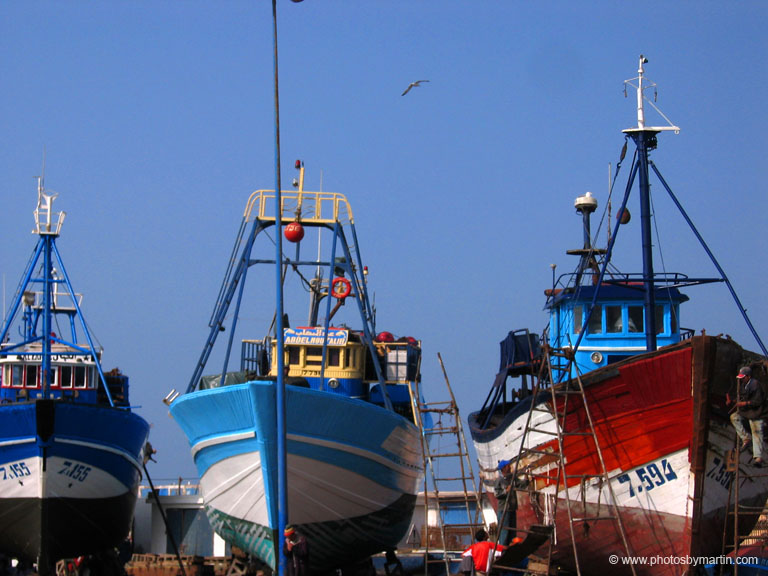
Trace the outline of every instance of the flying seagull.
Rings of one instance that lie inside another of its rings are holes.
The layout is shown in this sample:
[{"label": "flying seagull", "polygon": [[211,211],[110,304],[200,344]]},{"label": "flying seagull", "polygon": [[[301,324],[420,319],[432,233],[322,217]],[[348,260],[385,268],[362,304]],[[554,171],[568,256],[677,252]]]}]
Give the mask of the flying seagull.
[{"label": "flying seagull", "polygon": [[409,85],[406,89],[402,94],[401,96],[403,96],[407,94],[413,87],[417,87],[423,82],[429,82],[429,80],[418,80],[409,84]]}]

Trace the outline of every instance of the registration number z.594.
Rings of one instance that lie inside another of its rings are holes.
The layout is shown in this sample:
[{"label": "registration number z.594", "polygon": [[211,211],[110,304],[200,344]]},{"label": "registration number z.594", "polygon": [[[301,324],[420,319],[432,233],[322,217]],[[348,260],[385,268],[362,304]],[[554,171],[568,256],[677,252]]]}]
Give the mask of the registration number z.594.
[{"label": "registration number z.594", "polygon": [[622,474],[616,478],[622,484],[628,484],[629,492],[630,497],[634,497],[644,491],[648,492],[666,483],[678,479],[677,475],[672,468],[667,459],[663,459],[658,464],[654,462],[642,467],[637,468],[632,472],[637,478],[638,482],[633,486],[633,480],[629,473]]}]

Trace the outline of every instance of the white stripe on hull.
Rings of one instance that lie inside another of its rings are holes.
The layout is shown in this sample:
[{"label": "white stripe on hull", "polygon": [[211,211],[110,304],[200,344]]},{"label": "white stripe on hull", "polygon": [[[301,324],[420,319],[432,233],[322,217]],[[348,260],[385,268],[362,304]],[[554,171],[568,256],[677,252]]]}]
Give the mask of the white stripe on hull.
[{"label": "white stripe on hull", "polygon": [[248,522],[264,526],[269,526],[265,491],[262,471],[260,454],[255,451],[226,458],[210,466],[200,479],[201,492],[206,505],[222,512],[226,515],[242,519]]},{"label": "white stripe on hull", "polygon": [[[688,501],[689,479],[688,450],[682,450],[633,469],[622,471],[616,470],[609,473],[612,489],[618,505],[624,509],[641,509],[677,515],[686,515],[684,503]],[[570,501],[586,502],[592,504],[610,505],[610,492],[598,478],[591,478],[585,485],[584,495],[581,485],[572,486],[567,490]],[[541,490],[549,494],[554,494],[554,486]]]},{"label": "white stripe on hull", "polygon": [[[366,477],[344,468],[309,458],[288,454],[289,522],[295,524],[318,523],[362,516],[381,510],[389,506],[402,496],[401,491],[386,488]],[[225,459],[211,466],[201,479],[201,489],[206,504],[228,515],[268,527],[268,509],[264,491],[264,483],[259,453],[253,452]],[[413,494],[417,491],[417,477],[413,484]]]},{"label": "white stripe on hull", "polygon": [[[690,519],[693,513],[693,508],[690,503],[694,490],[694,478],[690,471],[689,452],[687,448],[631,469],[609,471],[611,486],[619,506],[623,508],[646,510],[676,515]],[[711,421],[709,428],[709,441],[704,477],[704,484],[701,513],[706,516],[727,506],[729,485],[732,474],[725,470],[727,452],[733,448],[733,431],[727,424]],[[498,461],[505,459],[513,459],[519,452],[527,413],[513,422],[499,437],[488,443],[475,443],[483,480],[488,489],[492,490],[494,481],[501,476],[497,469]],[[599,489],[599,479],[589,479],[583,496],[581,485],[569,488],[569,499],[579,501],[608,504],[610,495],[607,488]],[[746,501],[759,496],[765,491],[764,486],[755,482],[743,482],[739,492],[740,500]],[[541,443],[551,442],[554,436],[530,433],[526,445],[532,448]],[[535,414],[548,429],[554,429],[555,421],[550,415],[548,420],[545,414]],[[549,470],[556,471],[557,463],[553,462],[544,467],[536,469],[536,473],[545,473]],[[748,473],[755,472],[744,467],[749,457],[742,454],[742,469]],[[552,497],[555,487],[546,487],[542,491]]]},{"label": "white stripe on hull", "polygon": [[[498,469],[498,461],[513,459],[519,454],[528,417],[527,411],[510,423],[507,427],[498,437],[488,442],[474,442],[475,447],[481,471],[481,477],[489,490],[493,490],[494,481],[502,476]],[[531,429],[526,438],[525,448],[529,449],[551,441],[556,438],[557,424],[552,414],[537,410],[531,417]],[[546,405],[540,404],[541,409]]]}]

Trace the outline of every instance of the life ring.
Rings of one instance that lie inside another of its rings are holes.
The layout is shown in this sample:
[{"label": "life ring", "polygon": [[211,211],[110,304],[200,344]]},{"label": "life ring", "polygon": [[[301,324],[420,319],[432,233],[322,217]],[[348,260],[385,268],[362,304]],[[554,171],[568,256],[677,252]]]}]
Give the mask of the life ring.
[{"label": "life ring", "polygon": [[343,277],[336,277],[332,283],[331,292],[334,297],[338,299],[343,299],[347,297],[351,292],[351,284],[349,280]]}]

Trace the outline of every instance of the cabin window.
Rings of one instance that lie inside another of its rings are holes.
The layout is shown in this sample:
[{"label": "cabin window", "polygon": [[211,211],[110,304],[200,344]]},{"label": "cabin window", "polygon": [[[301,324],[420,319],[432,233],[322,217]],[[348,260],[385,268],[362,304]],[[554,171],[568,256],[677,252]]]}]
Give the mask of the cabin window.
[{"label": "cabin window", "polygon": [[622,306],[605,306],[606,324],[606,332],[611,333],[619,333],[623,332],[622,311]]},{"label": "cabin window", "polygon": [[10,379],[11,385],[15,387],[23,387],[23,365],[11,365],[10,368],[12,371],[12,375]]},{"label": "cabin window", "polygon": [[628,328],[630,333],[635,333],[644,332],[644,311],[642,306],[628,306]]},{"label": "cabin window", "polygon": [[25,374],[24,383],[25,387],[30,388],[37,388],[39,383],[38,372],[38,365],[27,365]]},{"label": "cabin window", "polygon": [[664,306],[657,305],[655,311],[656,333],[659,334],[664,332]]},{"label": "cabin window", "polygon": [[358,348],[346,348],[344,354],[345,359],[344,366],[346,368],[357,368],[358,364]]},{"label": "cabin window", "polygon": [[582,306],[574,306],[574,316],[573,333],[578,335],[581,331],[583,323],[583,315],[582,310],[583,310]]},{"label": "cabin window", "polygon": [[62,388],[72,388],[72,366],[62,366],[59,368],[60,386]]},{"label": "cabin window", "polygon": [[82,366],[76,366],[74,369],[74,388],[87,388],[87,372],[86,367]]},{"label": "cabin window", "polygon": [[289,365],[296,366],[300,365],[300,348],[298,347],[292,346],[288,348],[288,361]]},{"label": "cabin window", "polygon": [[595,305],[589,318],[588,329],[588,333],[593,334],[601,334],[603,330],[602,329],[602,305]]},{"label": "cabin window", "polygon": [[306,347],[306,366],[319,366],[322,361],[322,347]]},{"label": "cabin window", "polygon": [[[323,347],[306,347],[306,366],[319,366],[322,362],[322,355]],[[337,348],[328,347],[327,350],[327,366],[337,367],[340,366],[340,350]]]},{"label": "cabin window", "polygon": [[670,329],[672,334],[676,334],[678,331],[677,319],[678,311],[677,307],[670,306]]}]

